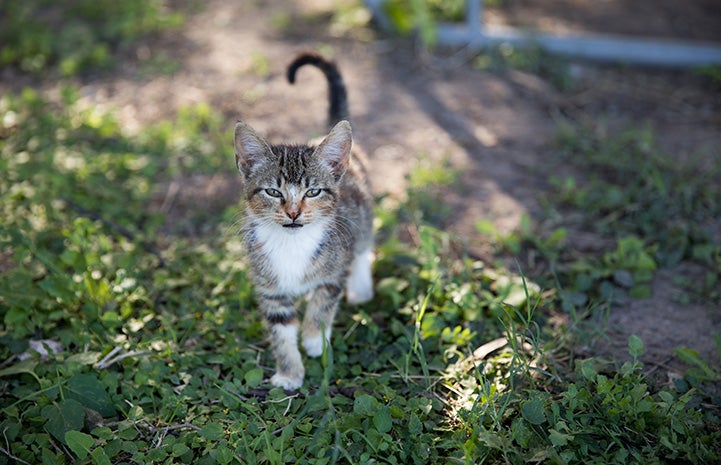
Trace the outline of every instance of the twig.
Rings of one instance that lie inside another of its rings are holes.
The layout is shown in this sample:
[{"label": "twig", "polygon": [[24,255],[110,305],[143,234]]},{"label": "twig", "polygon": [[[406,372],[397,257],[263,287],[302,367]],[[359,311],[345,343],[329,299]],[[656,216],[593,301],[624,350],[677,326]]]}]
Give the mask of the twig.
[{"label": "twig", "polygon": [[12,455],[9,451],[2,447],[0,447],[0,452],[4,453],[5,455],[11,459],[23,464],[27,465],[31,465],[30,463],[16,456]]},{"label": "twig", "polygon": [[177,430],[184,429],[188,428],[197,431],[201,431],[201,428],[191,423],[186,423],[175,425],[159,428],[155,428],[151,426],[155,433],[160,432],[164,434],[168,434],[166,433]]},{"label": "twig", "polygon": [[100,361],[95,365],[96,369],[105,369],[109,367],[115,363],[119,362],[127,358],[136,356],[140,355],[144,355],[148,353],[147,351],[134,351],[123,354],[117,356],[113,356],[122,349],[120,347],[116,347],[109,353]]},{"label": "twig", "polygon": [[13,455],[10,451],[10,446],[9,442],[7,438],[6,432],[8,428],[7,427],[3,429],[3,437],[4,437],[7,449],[2,447],[0,447],[0,452],[1,452],[8,456],[9,458],[25,465],[31,465],[30,463],[18,457]]},{"label": "twig", "polygon": [[169,432],[184,429],[191,429],[195,431],[201,431],[201,428],[188,422],[180,424],[157,428],[147,422],[144,424],[140,422],[135,422],[136,425],[147,430],[151,434],[155,436],[152,442],[154,448],[158,448],[161,446],[164,439]]},{"label": "twig", "polygon": [[96,368],[102,369],[107,367],[107,362],[110,358],[114,357],[117,353],[121,351],[123,349],[119,346],[116,346],[104,357],[98,362],[96,364]]},{"label": "twig", "polygon": [[278,400],[267,400],[269,399],[264,400],[264,402],[273,403],[280,403],[286,401],[284,400],[288,400],[288,404],[284,412],[283,416],[287,415],[291,407],[292,401],[292,399],[299,397],[298,393],[295,394]]}]

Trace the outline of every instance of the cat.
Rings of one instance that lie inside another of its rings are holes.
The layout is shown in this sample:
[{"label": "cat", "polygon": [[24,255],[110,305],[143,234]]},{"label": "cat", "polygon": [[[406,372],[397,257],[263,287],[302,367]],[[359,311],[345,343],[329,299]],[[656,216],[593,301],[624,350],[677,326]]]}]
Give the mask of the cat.
[{"label": "cat", "polygon": [[337,66],[317,53],[302,53],[291,62],[287,70],[288,81],[293,85],[298,69],[305,65],[315,66],[325,74],[329,89],[329,132],[319,145],[270,145],[246,123],[238,121],[234,130],[234,146],[237,166],[242,176],[245,199],[244,239],[258,306],[264,317],[277,369],[269,381],[275,386],[294,391],[302,386],[305,372],[298,344],[299,322],[294,302],[299,297],[308,296],[301,330],[302,344],[307,356],[318,357],[330,342],[331,329],[343,290],[349,303],[362,303],[372,299],[373,228],[372,201],[365,158],[361,152],[352,148],[352,133],[348,116],[346,87]]}]

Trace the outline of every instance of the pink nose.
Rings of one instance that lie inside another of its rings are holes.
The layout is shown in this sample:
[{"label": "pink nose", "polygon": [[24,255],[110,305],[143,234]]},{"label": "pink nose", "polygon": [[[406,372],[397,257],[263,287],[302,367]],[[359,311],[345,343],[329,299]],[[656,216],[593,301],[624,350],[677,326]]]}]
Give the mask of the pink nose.
[{"label": "pink nose", "polygon": [[294,221],[299,217],[301,213],[300,210],[289,210],[291,211],[286,211],[287,216],[293,221]]}]

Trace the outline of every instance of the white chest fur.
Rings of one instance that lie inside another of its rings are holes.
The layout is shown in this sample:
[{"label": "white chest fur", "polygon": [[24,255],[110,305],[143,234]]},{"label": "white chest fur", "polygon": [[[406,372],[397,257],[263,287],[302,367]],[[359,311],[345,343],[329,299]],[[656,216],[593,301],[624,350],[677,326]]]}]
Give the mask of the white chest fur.
[{"label": "white chest fur", "polygon": [[301,228],[288,230],[279,225],[273,224],[267,224],[259,225],[256,231],[262,249],[267,261],[267,271],[273,274],[277,279],[279,291],[293,295],[301,295],[307,292],[313,287],[314,283],[305,280],[313,256],[325,237],[326,224],[322,222],[308,224]]}]

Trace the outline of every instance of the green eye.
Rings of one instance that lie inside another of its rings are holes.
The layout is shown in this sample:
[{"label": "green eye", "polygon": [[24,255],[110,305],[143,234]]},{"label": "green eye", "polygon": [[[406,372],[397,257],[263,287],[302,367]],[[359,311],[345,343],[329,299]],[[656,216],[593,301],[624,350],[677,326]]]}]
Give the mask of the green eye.
[{"label": "green eye", "polygon": [[313,188],[308,190],[305,195],[308,198],[317,197],[322,191],[322,189]]},{"label": "green eye", "polygon": [[283,196],[283,194],[279,191],[276,189],[271,188],[267,188],[266,190],[265,188],[265,193],[270,196],[276,198],[282,198]]}]

